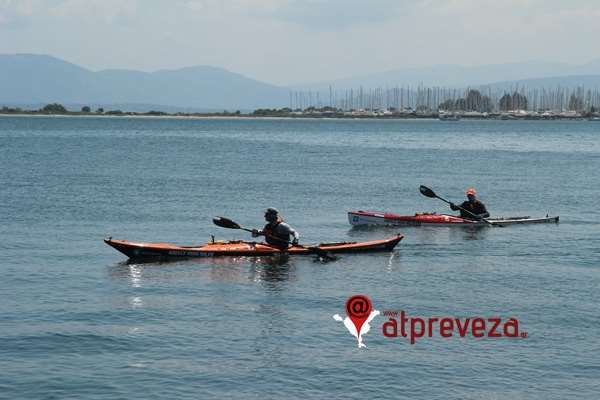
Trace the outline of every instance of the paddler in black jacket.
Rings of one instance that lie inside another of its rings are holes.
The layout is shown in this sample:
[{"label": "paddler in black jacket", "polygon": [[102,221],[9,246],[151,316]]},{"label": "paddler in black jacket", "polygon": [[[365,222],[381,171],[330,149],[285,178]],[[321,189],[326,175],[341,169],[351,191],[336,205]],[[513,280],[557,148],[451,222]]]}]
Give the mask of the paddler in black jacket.
[{"label": "paddler in black jacket", "polygon": [[[473,220],[479,220],[482,218],[486,218],[490,215],[486,208],[484,204],[476,198],[476,190],[473,188],[469,188],[466,193],[468,200],[464,202],[460,206],[456,206],[454,203],[450,203],[450,208],[455,211],[459,209],[461,214],[460,216],[461,218]],[[459,208],[462,208],[470,212],[475,215],[472,215]]]},{"label": "paddler in black jacket", "polygon": [[257,230],[252,230],[252,236],[255,237],[262,235],[264,235],[267,243],[272,246],[285,249],[291,244],[296,245],[299,239],[299,234],[279,216],[279,212],[274,208],[267,208],[264,216],[267,223],[261,231]]}]

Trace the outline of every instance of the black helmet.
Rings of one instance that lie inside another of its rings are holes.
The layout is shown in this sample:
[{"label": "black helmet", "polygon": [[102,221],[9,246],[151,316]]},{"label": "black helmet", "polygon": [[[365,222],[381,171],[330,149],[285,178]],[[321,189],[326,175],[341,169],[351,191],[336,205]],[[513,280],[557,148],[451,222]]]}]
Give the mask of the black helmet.
[{"label": "black helmet", "polygon": [[279,213],[277,209],[270,207],[266,209],[265,214],[278,215]]}]

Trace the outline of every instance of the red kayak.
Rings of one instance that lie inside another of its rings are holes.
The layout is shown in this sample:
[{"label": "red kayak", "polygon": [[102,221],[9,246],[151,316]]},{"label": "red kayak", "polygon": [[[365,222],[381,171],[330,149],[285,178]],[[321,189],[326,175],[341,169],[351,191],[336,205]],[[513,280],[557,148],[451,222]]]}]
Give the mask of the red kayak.
[{"label": "red kayak", "polygon": [[[354,226],[365,225],[381,225],[404,226],[488,226],[491,225],[483,221],[474,221],[450,215],[430,213],[420,213],[409,216],[373,211],[348,211],[348,217],[349,223]],[[485,218],[493,225],[502,225],[500,226],[519,224],[542,223],[559,222],[559,216],[549,216],[538,218],[532,218],[528,216],[523,217],[491,218]]]},{"label": "red kayak", "polygon": [[268,256],[280,254],[301,255],[314,254],[321,251],[329,253],[352,253],[382,251],[391,251],[403,238],[402,234],[385,239],[363,242],[324,243],[311,247],[303,247],[293,246],[285,250],[282,250],[264,243],[237,241],[208,243],[203,245],[193,246],[181,246],[165,243],[151,243],[133,242],[109,238],[104,240],[106,244],[114,248],[132,259],[141,258],[153,258],[166,259],[200,257],[245,256]]}]

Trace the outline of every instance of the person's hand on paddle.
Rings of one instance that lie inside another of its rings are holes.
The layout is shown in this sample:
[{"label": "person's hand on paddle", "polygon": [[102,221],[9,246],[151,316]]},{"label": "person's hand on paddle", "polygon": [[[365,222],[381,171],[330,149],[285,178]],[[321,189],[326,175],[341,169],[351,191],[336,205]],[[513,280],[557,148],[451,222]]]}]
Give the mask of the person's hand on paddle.
[{"label": "person's hand on paddle", "polygon": [[[427,187],[423,185],[419,186],[419,191],[425,196],[431,198],[436,198],[444,202],[450,206],[453,210],[460,210],[464,211],[473,217],[478,217],[478,216],[460,206],[457,206],[453,203],[437,195],[434,191]],[[488,225],[502,227],[502,225],[498,224],[494,224],[485,218],[489,217],[489,213],[486,213],[481,216],[479,216],[480,220],[486,222]]]},{"label": "person's hand on paddle", "polygon": [[[218,226],[229,229],[238,229],[246,231],[251,233],[253,237],[263,235],[268,236],[264,233],[256,229],[251,229],[245,228],[241,226],[235,222],[229,219],[222,217],[213,217],[213,223]],[[311,246],[309,247],[298,244],[299,237],[298,233],[294,231],[295,232],[294,239],[293,243],[298,247],[306,249],[311,253],[318,255],[321,260],[326,261],[332,261],[337,259],[337,257],[329,254],[327,250],[322,249],[318,246]],[[285,243],[288,244],[289,243],[286,239]]]},{"label": "person's hand on paddle", "polygon": [[291,243],[293,247],[294,246],[297,246],[298,244],[298,239],[296,238],[294,238]]}]

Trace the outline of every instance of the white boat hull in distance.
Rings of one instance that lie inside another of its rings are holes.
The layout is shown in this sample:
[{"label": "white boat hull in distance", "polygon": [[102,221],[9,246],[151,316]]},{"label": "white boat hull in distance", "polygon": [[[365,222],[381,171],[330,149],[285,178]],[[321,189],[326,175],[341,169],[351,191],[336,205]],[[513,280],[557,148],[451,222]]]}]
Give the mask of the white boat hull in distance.
[{"label": "white boat hull in distance", "polygon": [[474,221],[451,215],[428,213],[416,214],[411,216],[394,214],[375,211],[348,211],[348,221],[353,226],[379,225],[388,226],[487,226],[494,225],[501,226],[540,223],[556,223],[560,220],[558,216],[549,216],[537,218],[525,217],[487,218],[491,225],[484,221]]}]

